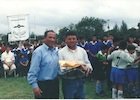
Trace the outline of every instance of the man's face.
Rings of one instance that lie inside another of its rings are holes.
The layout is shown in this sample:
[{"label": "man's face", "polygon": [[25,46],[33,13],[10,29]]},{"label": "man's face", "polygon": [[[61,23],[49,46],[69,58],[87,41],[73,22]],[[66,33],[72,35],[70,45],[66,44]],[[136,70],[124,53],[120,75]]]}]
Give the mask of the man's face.
[{"label": "man's face", "polygon": [[83,39],[82,38],[81,43],[84,43],[85,41],[85,39]]},{"label": "man's face", "polygon": [[8,52],[12,49],[9,47],[7,47],[6,50]]},{"label": "man's face", "polygon": [[108,39],[107,35],[106,37],[105,35],[103,38],[104,41],[107,41]]},{"label": "man's face", "polygon": [[110,40],[113,40],[114,38],[111,34],[109,37]]},{"label": "man's face", "polygon": [[70,35],[66,37],[66,44],[69,46],[67,47],[72,47],[76,46],[77,41],[77,37],[74,35]]},{"label": "man's face", "polygon": [[93,36],[92,39],[92,41],[97,41],[97,37],[95,36]]},{"label": "man's face", "polygon": [[133,37],[129,37],[130,42],[133,43],[134,42],[134,38]]},{"label": "man's face", "polygon": [[129,53],[132,54],[136,51],[134,50],[130,50]]},{"label": "man's face", "polygon": [[34,45],[37,45],[37,41],[34,41]]},{"label": "man's face", "polygon": [[80,43],[82,41],[79,39],[77,39],[77,43]]},{"label": "man's face", "polygon": [[55,45],[56,39],[56,34],[53,32],[48,32],[48,33],[44,40],[46,44],[50,47],[53,47]]}]

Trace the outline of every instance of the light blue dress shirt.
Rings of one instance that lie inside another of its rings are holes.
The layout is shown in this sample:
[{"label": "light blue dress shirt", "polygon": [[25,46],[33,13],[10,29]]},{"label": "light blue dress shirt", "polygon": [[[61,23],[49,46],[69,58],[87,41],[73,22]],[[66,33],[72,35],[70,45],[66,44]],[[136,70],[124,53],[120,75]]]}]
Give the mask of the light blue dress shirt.
[{"label": "light blue dress shirt", "polygon": [[54,46],[51,50],[46,44],[43,44],[34,51],[32,57],[30,69],[28,73],[28,81],[31,86],[32,84],[32,88],[37,88],[38,86],[37,81],[39,81],[52,80],[56,78],[60,70],[60,68],[58,62],[59,58],[58,56],[58,52],[55,48]]}]

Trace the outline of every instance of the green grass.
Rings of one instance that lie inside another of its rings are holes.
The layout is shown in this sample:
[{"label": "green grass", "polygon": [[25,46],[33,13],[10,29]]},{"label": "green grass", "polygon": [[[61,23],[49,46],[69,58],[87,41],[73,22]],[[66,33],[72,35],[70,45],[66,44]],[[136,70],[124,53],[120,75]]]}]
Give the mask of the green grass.
[{"label": "green grass", "polygon": [[[10,77],[8,78],[0,78],[0,99],[33,99],[34,97],[32,89],[30,85],[28,84],[27,79],[23,78],[18,78]],[[109,99],[111,98],[111,94],[109,90],[108,92],[106,89],[106,92],[108,96],[104,97],[99,97],[95,95],[95,82],[90,82],[86,81],[85,84],[85,89],[86,99]],[[62,87],[61,89],[62,85],[61,87],[61,80],[60,82],[60,98],[63,99],[62,90],[61,92]]]}]

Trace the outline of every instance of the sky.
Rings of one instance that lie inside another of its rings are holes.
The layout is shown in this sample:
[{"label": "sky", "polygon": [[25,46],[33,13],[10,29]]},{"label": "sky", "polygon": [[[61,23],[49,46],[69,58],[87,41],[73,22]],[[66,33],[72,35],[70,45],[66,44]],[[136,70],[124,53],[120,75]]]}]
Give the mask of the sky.
[{"label": "sky", "polygon": [[[105,20],[109,19],[108,23],[111,29],[113,28],[116,23],[119,27],[121,24],[123,19],[130,29],[132,27],[138,28],[137,25],[139,21],[140,23],[140,0],[0,0],[0,33],[6,34],[10,31],[8,23],[8,16],[23,14],[29,14],[29,20],[30,32],[33,32],[38,35],[43,35],[46,29],[52,29],[57,32],[58,32],[58,30],[64,27],[66,27],[72,23],[75,24],[79,22],[82,18],[86,16],[91,17],[100,18]],[[103,27],[107,30],[107,25]]]}]

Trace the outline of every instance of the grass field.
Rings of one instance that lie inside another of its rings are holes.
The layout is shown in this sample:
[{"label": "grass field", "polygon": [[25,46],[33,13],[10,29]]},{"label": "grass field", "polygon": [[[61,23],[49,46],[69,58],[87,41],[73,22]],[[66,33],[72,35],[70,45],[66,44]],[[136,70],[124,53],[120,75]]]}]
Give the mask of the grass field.
[{"label": "grass field", "polygon": [[[15,77],[11,77],[7,78],[0,78],[0,99],[33,99],[34,97],[31,86],[28,83],[26,78],[18,78],[20,77],[14,78]],[[90,82],[86,81],[85,84],[86,99],[109,99],[111,98],[111,94],[109,90],[108,92],[106,89],[107,96],[105,97],[99,97],[95,95],[95,82]],[[60,82],[60,99],[63,99],[63,97],[61,89],[61,80]]]}]

